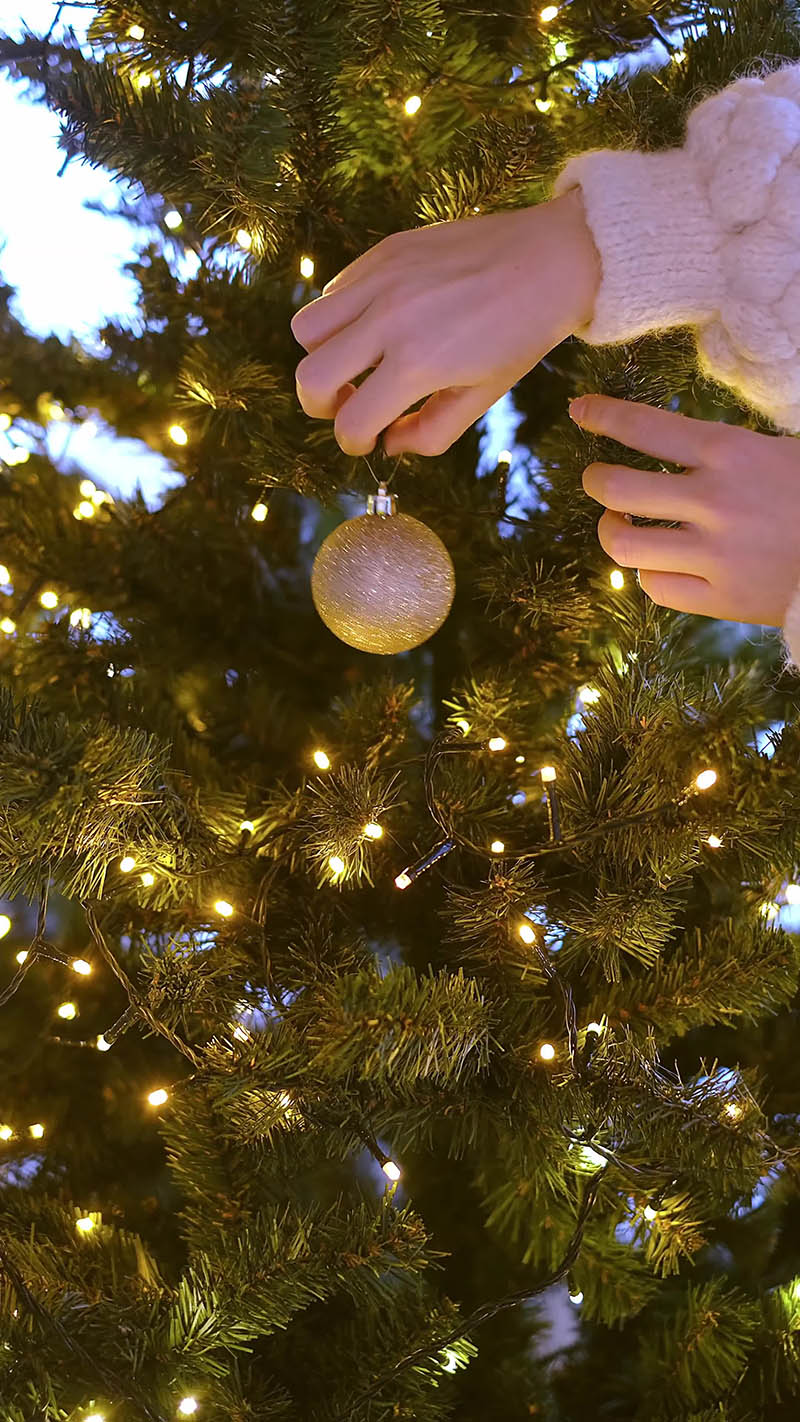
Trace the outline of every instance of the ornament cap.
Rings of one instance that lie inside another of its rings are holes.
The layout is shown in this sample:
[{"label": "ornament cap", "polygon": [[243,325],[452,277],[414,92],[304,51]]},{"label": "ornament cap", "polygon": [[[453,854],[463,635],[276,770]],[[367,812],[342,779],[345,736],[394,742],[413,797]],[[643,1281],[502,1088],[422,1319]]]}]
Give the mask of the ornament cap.
[{"label": "ornament cap", "polygon": [[367,504],[367,513],[372,515],[387,516],[395,514],[397,510],[397,503],[395,495],[388,493],[386,484],[381,483],[375,494],[368,495]]}]

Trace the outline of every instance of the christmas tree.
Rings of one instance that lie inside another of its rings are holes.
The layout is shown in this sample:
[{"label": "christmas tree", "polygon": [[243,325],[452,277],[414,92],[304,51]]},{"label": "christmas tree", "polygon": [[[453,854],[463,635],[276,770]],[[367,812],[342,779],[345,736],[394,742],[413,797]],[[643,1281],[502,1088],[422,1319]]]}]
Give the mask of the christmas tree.
[{"label": "christmas tree", "polygon": [[[334,638],[317,615],[309,586],[315,551],[384,477],[381,453],[354,458],[298,402],[292,317],[341,269],[393,232],[546,202],[564,160],[583,149],[679,146],[691,104],[757,65],[800,58],[800,19],[793,3],[507,6],[503,12],[427,3],[398,6],[100,0],[82,44],[57,5],[50,33],[0,39],[6,69],[61,117],[65,161],[98,164],[130,186],[119,212],[142,230],[139,320],[103,329],[101,354],[27,334],[2,300],[1,801],[0,1395],[4,1422],[322,1419],[748,1419],[794,1417],[800,1389],[797,1016],[800,741],[797,688],[777,641],[658,609],[602,552],[580,476],[593,459],[653,464],[572,424],[567,399],[591,390],[768,432],[771,425],[698,372],[692,332],[674,329],[611,348],[568,338],[513,386],[514,450],[495,451],[484,420],[434,458],[407,453],[392,473],[401,508],[438,534],[456,566],[453,610],[435,637],[400,657],[370,656]],[[111,496],[70,462],[49,460],[40,434],[54,416],[78,424],[89,417],[170,457],[183,478],[157,508]],[[550,1352],[541,1337],[554,1287],[570,1294],[576,1336]]]}]

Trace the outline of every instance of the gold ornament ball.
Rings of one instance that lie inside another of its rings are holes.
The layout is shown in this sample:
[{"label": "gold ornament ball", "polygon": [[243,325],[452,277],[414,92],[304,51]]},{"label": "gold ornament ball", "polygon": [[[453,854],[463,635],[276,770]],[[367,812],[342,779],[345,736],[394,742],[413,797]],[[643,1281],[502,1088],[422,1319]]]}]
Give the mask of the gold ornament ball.
[{"label": "gold ornament ball", "polygon": [[449,553],[437,535],[417,518],[394,512],[394,497],[377,495],[369,501],[383,510],[360,515],[341,524],[325,539],[315,559],[311,580],[312,596],[319,615],[333,633],[350,646],[376,654],[387,655],[409,650],[423,643],[442,625],[451,607],[455,589],[454,569]]}]

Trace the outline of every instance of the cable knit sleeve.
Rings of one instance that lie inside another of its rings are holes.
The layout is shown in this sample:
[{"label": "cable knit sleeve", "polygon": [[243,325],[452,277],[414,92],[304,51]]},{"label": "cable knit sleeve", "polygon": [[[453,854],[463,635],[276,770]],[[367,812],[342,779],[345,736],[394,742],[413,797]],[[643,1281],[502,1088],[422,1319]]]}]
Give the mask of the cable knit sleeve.
[{"label": "cable knit sleeve", "polygon": [[760,78],[742,78],[700,102],[689,114],[684,147],[660,151],[593,150],[573,157],[557,177],[553,197],[580,185],[586,214],[602,263],[602,278],[591,323],[575,333],[590,344],[617,343],[655,330],[684,325],[695,327],[699,366],[705,373],[733,390],[740,399],[792,433],[800,432],[800,64],[792,64]]}]

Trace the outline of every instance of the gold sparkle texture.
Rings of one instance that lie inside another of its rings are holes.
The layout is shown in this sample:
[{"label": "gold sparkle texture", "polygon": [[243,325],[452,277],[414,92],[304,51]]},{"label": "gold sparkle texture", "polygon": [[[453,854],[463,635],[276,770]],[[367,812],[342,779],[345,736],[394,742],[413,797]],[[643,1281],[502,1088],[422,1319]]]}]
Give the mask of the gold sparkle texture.
[{"label": "gold sparkle texture", "polygon": [[324,541],[315,559],[311,580],[312,596],[319,615],[333,633],[350,646],[376,654],[389,655],[420,646],[442,625],[451,607],[455,589],[454,566],[442,541],[426,524],[406,514],[370,512],[341,523]]}]

